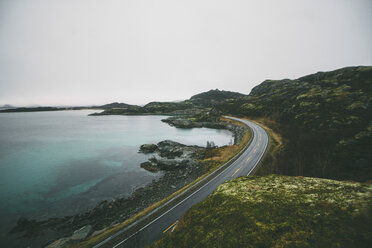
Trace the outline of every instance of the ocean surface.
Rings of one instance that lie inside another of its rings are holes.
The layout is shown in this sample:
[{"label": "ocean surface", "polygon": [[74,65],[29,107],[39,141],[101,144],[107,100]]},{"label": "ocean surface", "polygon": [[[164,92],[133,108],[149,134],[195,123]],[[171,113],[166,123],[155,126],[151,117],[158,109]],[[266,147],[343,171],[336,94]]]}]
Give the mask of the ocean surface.
[{"label": "ocean surface", "polygon": [[39,112],[21,113],[0,113],[0,231],[12,226],[20,216],[42,219],[52,217],[70,215],[86,210],[101,201],[119,197],[127,197],[137,188],[160,178],[162,173],[151,173],[139,167],[140,163],[146,161],[150,155],[138,154],[139,146],[146,143],[156,143],[166,139],[170,139],[184,144],[205,146],[207,141],[213,141],[219,146],[228,144],[232,139],[232,133],[228,131],[203,128],[185,129],[177,129],[160,121],[167,116],[87,116],[94,111],[88,110],[72,111]]}]

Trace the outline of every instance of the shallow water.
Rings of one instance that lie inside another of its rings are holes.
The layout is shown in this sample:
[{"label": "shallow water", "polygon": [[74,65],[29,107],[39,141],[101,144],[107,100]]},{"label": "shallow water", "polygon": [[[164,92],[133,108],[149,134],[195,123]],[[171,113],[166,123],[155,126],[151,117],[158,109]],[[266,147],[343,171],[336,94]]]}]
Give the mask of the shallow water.
[{"label": "shallow water", "polygon": [[138,153],[139,145],[146,143],[156,143],[163,140],[168,139],[191,145],[205,146],[207,141],[213,141],[219,146],[227,144],[233,139],[230,131],[201,128],[193,129],[178,129],[161,122],[164,116],[87,116],[94,111],[82,110],[80,111],[66,111],[23,113],[0,113],[0,213],[1,222],[0,229],[10,225],[21,216],[43,218],[73,214],[84,210],[103,200],[112,198],[129,196],[135,188],[149,183],[161,177],[161,173],[150,173],[140,168],[139,164],[147,160],[148,155]]}]

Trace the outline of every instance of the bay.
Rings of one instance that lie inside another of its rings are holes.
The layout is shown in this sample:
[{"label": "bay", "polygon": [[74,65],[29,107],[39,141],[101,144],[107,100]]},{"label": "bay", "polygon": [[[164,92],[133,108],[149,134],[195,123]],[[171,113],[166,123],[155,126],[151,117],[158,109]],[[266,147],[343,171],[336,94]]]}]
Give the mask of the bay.
[{"label": "bay", "polygon": [[146,143],[156,143],[166,139],[174,140],[183,144],[205,146],[207,141],[213,141],[219,146],[228,144],[232,139],[232,133],[228,131],[203,128],[185,129],[177,129],[160,121],[167,116],[88,116],[93,110],[39,112],[21,113],[0,113],[0,207],[1,229],[9,227],[21,216],[41,219],[76,214],[96,205],[99,201],[121,197],[128,197],[137,188],[158,179],[162,176],[161,172],[154,174],[140,168],[140,163],[146,161],[150,155],[138,153],[139,146]]}]

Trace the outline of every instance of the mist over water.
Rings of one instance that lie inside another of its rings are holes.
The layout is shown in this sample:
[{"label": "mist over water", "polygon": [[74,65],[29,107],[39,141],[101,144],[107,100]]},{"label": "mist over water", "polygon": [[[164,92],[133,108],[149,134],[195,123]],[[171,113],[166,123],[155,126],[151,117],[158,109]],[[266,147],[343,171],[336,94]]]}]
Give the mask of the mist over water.
[{"label": "mist over water", "polygon": [[177,129],[160,121],[166,116],[87,116],[94,111],[68,111],[21,113],[10,113],[0,114],[0,207],[1,229],[11,224],[21,216],[32,218],[45,218],[68,215],[86,210],[102,200],[129,196],[134,189],[158,179],[162,176],[162,172],[154,174],[140,168],[140,163],[146,161],[150,155],[138,153],[140,145],[146,143],[156,143],[163,140],[168,139],[191,145],[205,146],[207,141],[212,141],[221,146],[229,143],[233,137],[230,131],[201,128],[195,129]]}]

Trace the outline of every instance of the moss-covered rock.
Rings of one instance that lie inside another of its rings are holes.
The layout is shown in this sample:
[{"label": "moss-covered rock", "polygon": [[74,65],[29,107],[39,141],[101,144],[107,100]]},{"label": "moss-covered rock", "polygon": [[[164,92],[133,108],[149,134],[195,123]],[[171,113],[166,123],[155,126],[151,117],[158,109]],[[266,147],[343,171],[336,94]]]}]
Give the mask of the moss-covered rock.
[{"label": "moss-covered rock", "polygon": [[372,186],[353,182],[339,181],[315,178],[279,176],[272,175],[264,177],[243,177],[233,180],[221,185],[214,193],[201,203],[191,208],[180,221],[175,231],[154,244],[153,247],[293,247],[370,247],[372,240]]},{"label": "moss-covered rock", "polygon": [[140,146],[140,148],[139,152],[146,153],[151,153],[155,152],[158,148],[157,145],[153,144],[144,144]]}]

